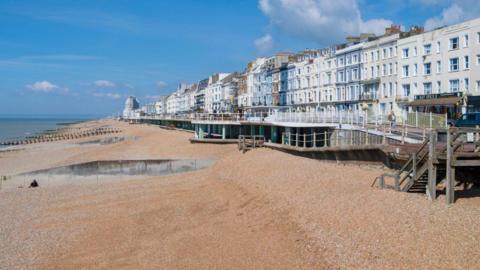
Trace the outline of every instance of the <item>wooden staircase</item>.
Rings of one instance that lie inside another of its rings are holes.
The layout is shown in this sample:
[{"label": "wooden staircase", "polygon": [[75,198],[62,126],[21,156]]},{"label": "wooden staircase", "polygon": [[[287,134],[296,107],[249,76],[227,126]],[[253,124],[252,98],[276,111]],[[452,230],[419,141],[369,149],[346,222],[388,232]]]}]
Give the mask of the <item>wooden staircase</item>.
[{"label": "wooden staircase", "polygon": [[[426,194],[428,189],[429,181],[429,177],[432,177],[433,186],[435,186],[445,178],[446,173],[445,168],[441,166],[437,166],[439,162],[437,159],[439,153],[435,146],[436,144],[436,136],[430,136],[430,138],[426,139],[420,146],[411,156],[409,160],[394,174],[384,174],[376,178],[374,183],[380,179],[380,188],[385,187],[385,177],[390,177],[394,179],[394,189],[398,191],[413,193]],[[433,176],[429,176],[431,172]]]},{"label": "wooden staircase", "polygon": [[[478,177],[480,170],[480,127],[475,128],[450,128],[443,130],[432,130],[428,139],[424,141],[407,162],[402,167],[397,173],[386,173],[376,178],[372,186],[376,184],[381,188],[385,188],[385,177],[390,177],[394,179],[394,189],[397,191],[426,194],[430,200],[436,200],[437,186],[442,181],[447,204],[451,204],[455,202],[455,191],[463,191],[480,183]],[[446,133],[446,141],[438,142],[438,136],[439,132]],[[464,189],[460,189],[462,183]]]}]

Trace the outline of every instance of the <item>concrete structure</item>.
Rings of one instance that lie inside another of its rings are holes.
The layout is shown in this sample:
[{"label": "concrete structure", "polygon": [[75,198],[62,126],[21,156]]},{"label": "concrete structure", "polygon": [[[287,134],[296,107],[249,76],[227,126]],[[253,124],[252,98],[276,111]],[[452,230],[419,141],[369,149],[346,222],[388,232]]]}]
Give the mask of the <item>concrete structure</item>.
[{"label": "concrete structure", "polygon": [[138,100],[133,96],[129,96],[126,101],[123,113],[123,117],[128,118],[133,116],[137,112],[140,107]]}]

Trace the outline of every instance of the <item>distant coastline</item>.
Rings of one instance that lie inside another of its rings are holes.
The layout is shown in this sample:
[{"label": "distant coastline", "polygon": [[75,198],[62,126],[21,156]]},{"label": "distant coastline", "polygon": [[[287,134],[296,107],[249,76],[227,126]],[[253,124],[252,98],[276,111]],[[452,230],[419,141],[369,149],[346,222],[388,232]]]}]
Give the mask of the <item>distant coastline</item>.
[{"label": "distant coastline", "polygon": [[14,140],[21,140],[31,136],[34,136],[46,133],[50,133],[70,125],[93,120],[99,118],[87,118],[75,117],[71,118],[67,117],[40,117],[10,116],[0,116],[0,142],[4,142]]}]

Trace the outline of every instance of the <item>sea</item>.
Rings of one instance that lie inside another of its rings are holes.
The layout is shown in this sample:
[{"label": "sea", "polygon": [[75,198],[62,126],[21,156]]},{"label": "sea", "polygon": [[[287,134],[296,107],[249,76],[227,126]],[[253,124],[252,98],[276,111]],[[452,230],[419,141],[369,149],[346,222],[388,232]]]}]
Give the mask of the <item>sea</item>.
[{"label": "sea", "polygon": [[69,118],[55,117],[0,117],[0,142],[3,142],[15,140],[20,140],[25,138],[31,136],[37,135],[47,131],[61,128],[66,125],[76,123],[93,119],[94,118],[76,117]]}]

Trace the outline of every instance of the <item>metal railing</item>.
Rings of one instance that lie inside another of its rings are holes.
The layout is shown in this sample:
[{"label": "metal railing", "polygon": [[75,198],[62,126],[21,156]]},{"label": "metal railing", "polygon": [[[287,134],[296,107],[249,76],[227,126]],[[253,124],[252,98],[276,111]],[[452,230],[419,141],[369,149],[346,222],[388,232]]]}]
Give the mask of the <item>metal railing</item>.
[{"label": "metal railing", "polygon": [[282,133],[282,144],[287,145],[304,148],[330,147],[345,146],[357,146],[380,145],[386,144],[388,140],[387,136],[383,135],[378,135],[369,133],[368,130],[337,129],[337,130],[312,133],[296,133],[286,132]]},{"label": "metal railing", "polygon": [[447,128],[447,118],[446,114],[441,114],[414,112],[408,113],[404,116],[396,116],[394,121],[390,121],[388,115],[367,113],[363,111],[326,111],[302,112],[273,112],[269,113],[263,112],[245,113],[241,114],[237,113],[195,113],[176,115],[154,115],[132,118],[132,120],[174,120],[197,121],[226,121],[241,122],[239,121],[266,123],[283,122],[321,124],[347,124],[365,127],[369,125],[377,126],[387,124],[394,122],[393,126],[406,126],[412,128],[427,129],[436,129]]}]

